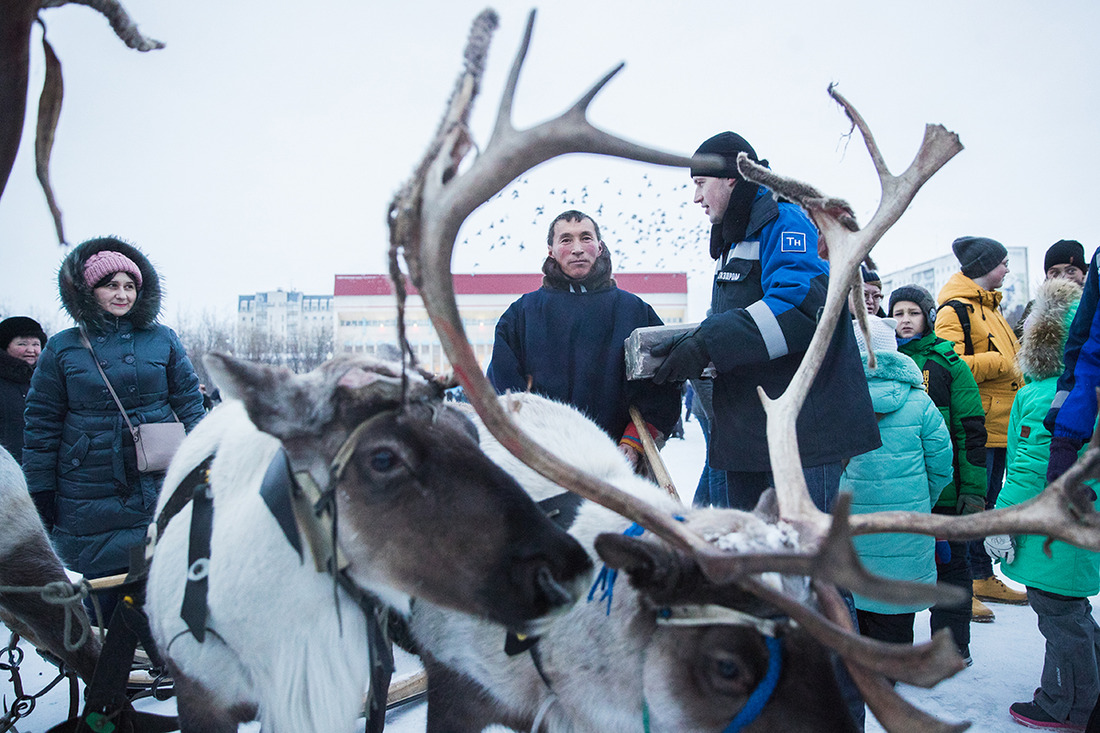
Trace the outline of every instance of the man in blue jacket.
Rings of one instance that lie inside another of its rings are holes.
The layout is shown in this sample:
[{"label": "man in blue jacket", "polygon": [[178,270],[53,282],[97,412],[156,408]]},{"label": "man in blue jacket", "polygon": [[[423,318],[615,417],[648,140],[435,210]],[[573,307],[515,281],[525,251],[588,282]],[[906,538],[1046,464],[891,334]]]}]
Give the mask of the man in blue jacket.
[{"label": "man in blue jacket", "polygon": [[498,393],[531,391],[577,407],[603,428],[619,445],[636,468],[643,448],[629,413],[629,406],[637,406],[654,439],[669,435],[680,415],[681,396],[678,384],[655,385],[651,380],[626,381],[624,340],[638,327],[664,325],[652,308],[637,296],[617,288],[611,273],[611,259],[594,219],[580,211],[568,210],[552,220],[547,237],[548,255],[543,264],[543,286],[538,290],[524,295],[512,304],[498,321],[488,376]]},{"label": "man in blue jacket", "polygon": [[1100,299],[1100,278],[1098,272],[1099,248],[1090,261],[1084,285],[1084,291],[1070,329],[1064,352],[1065,369],[1057,384],[1057,391],[1043,425],[1051,432],[1050,455],[1047,474],[1048,483],[1058,479],[1076,460],[1080,449],[1091,437],[1096,425],[1098,411],[1096,390],[1100,383],[1100,310],[1096,307]]},{"label": "man in blue jacket", "polygon": [[[803,211],[793,203],[778,203],[766,189],[743,179],[736,167],[737,154],[744,151],[753,161],[760,161],[750,144],[734,132],[723,132],[705,141],[695,153],[721,156],[726,165],[720,170],[693,168],[694,202],[700,204],[712,224],[710,254],[717,262],[710,314],[695,331],[655,347],[654,355],[668,354],[653,378],[658,384],[698,377],[710,362],[717,369],[713,392],[714,420],[709,452],[710,466],[726,470],[730,507],[751,509],[772,480],[766,434],[766,416],[756,388],[761,387],[773,399],[786,390],[812,338],[827,292],[829,265],[817,255],[817,230]],[[879,447],[881,443],[849,316],[846,310],[841,313],[823,363],[799,415],[796,427],[802,465],[813,502],[827,512],[836,500],[844,460]]]}]

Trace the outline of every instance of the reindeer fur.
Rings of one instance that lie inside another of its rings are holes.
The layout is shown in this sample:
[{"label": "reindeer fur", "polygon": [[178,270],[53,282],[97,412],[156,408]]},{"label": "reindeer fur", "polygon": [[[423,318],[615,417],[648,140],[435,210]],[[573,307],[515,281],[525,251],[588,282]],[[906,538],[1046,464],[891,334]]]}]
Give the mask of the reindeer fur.
[{"label": "reindeer fur", "polygon": [[[736,658],[761,661],[762,637],[745,627],[711,626],[681,628],[657,627],[655,609],[622,573],[615,584],[609,615],[606,600],[579,601],[570,612],[556,621],[538,642],[537,654],[554,690],[542,681],[529,653],[509,657],[503,652],[505,633],[499,626],[417,601],[410,618],[411,631],[429,674],[428,732],[478,730],[494,722],[527,731],[545,706],[543,731],[638,731],[642,725],[643,699],[649,702],[654,731],[704,731],[724,716],[723,727],[733,718],[748,692],[700,690],[697,682],[713,671],[702,667],[715,663],[710,653],[737,655],[737,645],[758,645]],[[697,532],[717,540],[733,532],[745,549],[783,546],[792,536],[754,514],[735,511],[691,510],[675,502],[660,488],[634,475],[614,443],[592,422],[572,408],[531,394],[502,396],[502,407],[536,443],[581,469],[688,522]],[[803,635],[793,643],[813,648],[797,652],[814,664],[804,669],[786,672],[783,686],[806,701],[832,687],[837,709],[843,709],[823,649]],[[599,563],[593,544],[601,533],[621,534],[631,522],[601,506],[585,501],[569,531]],[[559,493],[563,490],[515,459],[479,424],[482,449],[515,477],[536,501]],[[809,723],[797,713],[785,719],[786,730],[851,730],[846,714]],[[796,579],[790,589],[795,595],[808,596],[804,579]],[[771,719],[777,721],[783,713],[774,711]]]},{"label": "reindeer fur", "polygon": [[[54,582],[70,583],[69,579],[49,540],[30,495],[20,466],[4,448],[0,447],[0,532],[0,586],[25,587],[41,587]],[[44,601],[38,594],[0,594],[0,618],[11,629],[54,654],[86,682],[90,682],[100,651],[99,638],[90,634],[82,646],[74,651],[67,651],[64,636],[64,607]],[[86,614],[78,603],[72,611],[81,617]]]}]

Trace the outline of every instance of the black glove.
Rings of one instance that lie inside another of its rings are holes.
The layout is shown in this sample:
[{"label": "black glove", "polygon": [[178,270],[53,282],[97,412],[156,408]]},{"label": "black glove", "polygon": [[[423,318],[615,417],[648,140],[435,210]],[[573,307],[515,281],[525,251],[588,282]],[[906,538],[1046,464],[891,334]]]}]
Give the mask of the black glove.
[{"label": "black glove", "polygon": [[1083,441],[1063,436],[1052,436],[1050,444],[1050,455],[1046,477],[1048,484],[1058,479],[1076,462],[1078,452],[1083,444]]},{"label": "black glove", "polygon": [[48,534],[51,532],[56,521],[56,505],[55,492],[51,491],[45,491],[32,493],[31,497],[38,511],[39,515]]},{"label": "black glove", "polygon": [[659,386],[669,382],[680,382],[699,377],[711,360],[703,341],[695,330],[660,344],[655,345],[651,350],[651,354],[656,357],[667,355],[654,374],[653,382]]}]

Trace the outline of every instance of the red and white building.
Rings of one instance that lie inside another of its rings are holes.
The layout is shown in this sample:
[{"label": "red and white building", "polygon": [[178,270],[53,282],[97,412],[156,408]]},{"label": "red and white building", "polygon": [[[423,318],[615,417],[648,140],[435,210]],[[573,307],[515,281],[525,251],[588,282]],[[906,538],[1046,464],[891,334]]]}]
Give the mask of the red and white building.
[{"label": "red and white building", "polygon": [[[335,276],[333,301],[335,352],[378,354],[379,346],[396,344],[396,301],[388,275],[370,274],[339,274]],[[521,295],[538,289],[542,283],[542,273],[514,273],[510,274],[453,274],[457,303],[466,333],[483,368],[487,366],[491,354],[496,323],[507,307]],[[684,322],[688,309],[687,273],[620,273],[613,275],[619,288],[634,293],[650,304],[666,324]],[[411,285],[406,302],[405,317],[407,335],[423,367],[438,373],[450,368],[418,292]]]}]

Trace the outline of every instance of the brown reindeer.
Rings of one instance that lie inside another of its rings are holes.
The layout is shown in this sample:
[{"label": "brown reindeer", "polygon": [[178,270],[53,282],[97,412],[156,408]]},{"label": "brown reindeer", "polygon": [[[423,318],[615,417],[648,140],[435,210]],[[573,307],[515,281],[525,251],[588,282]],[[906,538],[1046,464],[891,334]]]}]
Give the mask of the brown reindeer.
[{"label": "brown reindeer", "polygon": [[[619,68],[607,74],[562,115],[524,131],[514,129],[510,111],[534,21],[533,12],[506,85],[490,142],[470,164],[463,164],[473,144],[468,121],[495,17],[489,10],[475,21],[466,53],[466,63],[437,134],[409,183],[400,191],[390,208],[392,270],[403,254],[409,274],[421,294],[455,372],[484,423],[502,445],[546,477],[641,524],[668,544],[714,589],[737,588],[781,609],[823,644],[841,653],[874,714],[888,730],[956,731],[966,727],[937,720],[910,706],[885,681],[886,676],[931,686],[963,667],[946,634],[937,635],[930,644],[899,648],[854,635],[845,625],[830,588],[835,585],[884,600],[913,598],[924,590],[868,576],[851,549],[852,534],[906,531],[960,540],[1000,533],[1041,534],[1100,551],[1100,516],[1092,508],[1081,480],[1100,475],[1100,449],[1094,444],[1076,466],[1034,500],[1011,508],[962,517],[894,512],[850,516],[843,500],[831,516],[817,510],[807,495],[794,424],[850,291],[859,289],[859,264],[905,210],[921,186],[962,148],[956,135],[937,125],[927,125],[924,140],[912,164],[900,175],[891,174],[866,123],[846,99],[829,89],[864,139],[883,187],[879,207],[866,227],[859,228],[848,204],[740,158],[737,166],[744,177],[802,205],[818,227],[820,255],[829,259],[832,275],[820,324],[787,391],[774,401],[761,394],[768,417],[767,432],[779,519],[798,530],[800,551],[784,553],[736,552],[723,549],[657,509],[560,461],[522,434],[501,408],[466,339],[455,302],[449,264],[458,230],[468,215],[523,172],[558,155],[574,152],[596,153],[652,163],[704,169],[719,162],[704,156],[695,161],[632,144],[593,127],[585,118],[588,105]],[[813,578],[825,612],[817,611],[761,581],[761,573],[799,573]],[[860,327],[866,330],[865,316],[860,313]]]},{"label": "brown reindeer", "polygon": [[[0,547],[0,585],[13,590],[0,590],[0,620],[11,630],[30,640],[38,647],[49,651],[87,683],[91,681],[100,652],[99,637],[90,633],[90,623],[78,597],[69,603],[59,603],[63,598],[76,596],[76,592],[52,546],[30,495],[20,466],[4,448],[0,447]],[[24,592],[29,589],[46,589],[46,598],[41,591]]]}]

